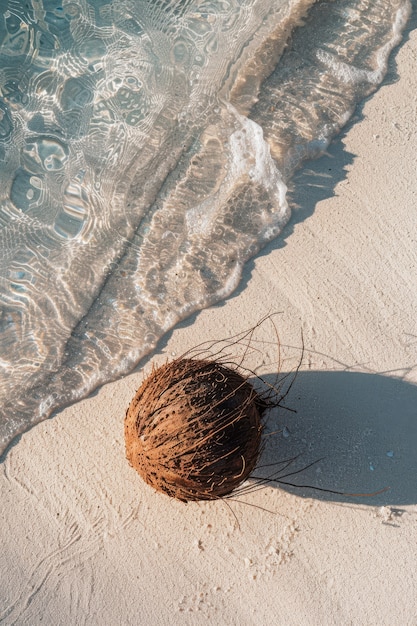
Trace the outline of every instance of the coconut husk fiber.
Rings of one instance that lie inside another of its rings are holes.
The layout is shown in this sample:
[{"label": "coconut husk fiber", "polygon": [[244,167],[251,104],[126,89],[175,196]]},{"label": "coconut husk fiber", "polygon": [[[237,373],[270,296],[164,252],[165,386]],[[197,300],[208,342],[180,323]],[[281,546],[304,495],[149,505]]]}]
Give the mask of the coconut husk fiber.
[{"label": "coconut husk fiber", "polygon": [[125,436],[127,459],[146,482],[157,490],[182,501],[215,499],[227,495],[246,479],[255,467],[260,451],[262,429],[261,416],[266,406],[251,384],[238,372],[214,361],[180,358],[155,369],[139,388],[128,409],[125,420]]}]

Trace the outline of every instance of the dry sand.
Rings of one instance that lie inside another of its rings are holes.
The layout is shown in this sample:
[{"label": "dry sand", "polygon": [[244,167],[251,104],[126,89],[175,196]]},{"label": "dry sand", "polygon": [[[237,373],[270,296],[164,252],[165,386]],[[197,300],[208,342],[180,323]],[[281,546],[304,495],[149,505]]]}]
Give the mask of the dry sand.
[{"label": "dry sand", "polygon": [[[417,143],[417,34],[414,17],[404,44],[391,61],[388,80],[361,109],[357,121],[329,148],[329,153],[296,176],[292,201],[299,206],[284,234],[248,267],[242,289],[224,304],[205,311],[173,331],[154,358],[158,363],[206,339],[226,337],[257,322],[267,311],[281,312],[274,318],[282,344],[282,372],[291,371],[299,361],[303,333],[305,348],[300,372],[286,401],[297,413],[281,410],[271,415],[268,428],[282,431],[270,437],[263,462],[275,462],[299,454],[287,472],[324,456],[321,462],[290,480],[346,491],[362,492],[390,486],[390,490],[376,497],[359,498],[273,485],[232,501],[185,505],[153,492],[125,462],[123,423],[124,411],[144,375],[141,371],[105,387],[95,395],[27,432],[6,456],[0,471],[1,505],[0,618],[1,624],[38,625],[96,624],[101,626],[197,624],[282,625],[417,625],[417,186],[416,165]],[[276,340],[271,326],[265,325],[259,330],[263,346],[247,356],[249,367],[259,367],[269,381],[277,372]]]}]

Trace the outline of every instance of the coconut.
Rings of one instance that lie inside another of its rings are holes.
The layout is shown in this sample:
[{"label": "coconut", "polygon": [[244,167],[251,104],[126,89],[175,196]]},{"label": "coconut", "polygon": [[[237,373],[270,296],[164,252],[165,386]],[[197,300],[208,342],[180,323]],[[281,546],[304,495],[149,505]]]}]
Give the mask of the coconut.
[{"label": "coconut", "polygon": [[246,378],[237,371],[215,361],[186,358],[179,358],[154,370],[139,388],[127,411],[125,421],[125,436],[127,459],[146,482],[157,490],[184,502],[192,500],[212,500],[225,496],[246,480],[255,467],[260,451],[262,428],[261,416],[267,405]]}]

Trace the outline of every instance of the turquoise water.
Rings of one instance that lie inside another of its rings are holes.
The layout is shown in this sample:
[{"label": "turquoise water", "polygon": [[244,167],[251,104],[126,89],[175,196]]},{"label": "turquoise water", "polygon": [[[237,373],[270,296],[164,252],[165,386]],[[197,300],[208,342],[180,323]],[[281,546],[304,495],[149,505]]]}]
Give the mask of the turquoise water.
[{"label": "turquoise water", "polygon": [[289,216],[285,185],[302,161],[319,155],[348,120],[358,102],[375,89],[384,77],[388,54],[399,40],[411,7],[407,0],[335,0],[328,2],[308,0],[3,0],[0,20],[0,452],[16,436],[57,409],[90,393],[96,386],[124,374],[154,348],[159,338],[181,319],[229,295],[238,284],[244,262],[281,231]]}]

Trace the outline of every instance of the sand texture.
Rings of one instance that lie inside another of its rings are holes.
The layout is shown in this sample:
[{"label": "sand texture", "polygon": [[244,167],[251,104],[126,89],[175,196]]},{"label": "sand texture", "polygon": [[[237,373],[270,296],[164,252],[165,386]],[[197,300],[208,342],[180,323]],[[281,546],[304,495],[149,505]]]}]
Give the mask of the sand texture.
[{"label": "sand texture", "polygon": [[[414,13],[401,48],[391,58],[388,76],[378,92],[361,107],[345,134],[332,144],[327,154],[296,174],[291,195],[294,216],[282,235],[249,265],[240,290],[224,304],[208,309],[178,327],[162,343],[153,360],[159,364],[205,340],[228,337],[252,325],[270,311],[281,340],[281,376],[295,369],[305,348],[300,370],[285,403],[297,413],[283,409],[271,413],[266,431],[279,431],[269,437],[261,464],[278,464],[258,470],[258,475],[296,471],[318,459],[322,461],[285,480],[348,492],[372,492],[387,486],[390,490],[374,497],[360,498],[274,484],[227,501],[183,504],[151,490],[125,460],[123,425],[125,411],[151,365],[111,385],[25,433],[6,455],[0,467],[1,512],[0,623],[6,625],[127,625],[220,624],[298,626],[328,625],[399,626],[417,625],[417,175],[417,33]],[[258,340],[246,356],[246,364],[273,383],[277,374],[277,339],[268,321],[258,330]],[[298,456],[286,470],[278,462]]]}]

